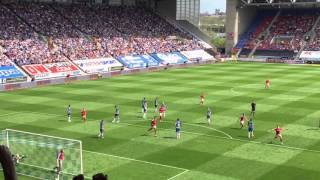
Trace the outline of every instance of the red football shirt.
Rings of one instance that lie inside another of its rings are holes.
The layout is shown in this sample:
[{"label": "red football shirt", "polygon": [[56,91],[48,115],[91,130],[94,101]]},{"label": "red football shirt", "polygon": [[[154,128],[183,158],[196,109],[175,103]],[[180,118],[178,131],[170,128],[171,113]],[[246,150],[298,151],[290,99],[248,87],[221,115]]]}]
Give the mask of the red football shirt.
[{"label": "red football shirt", "polygon": [[157,124],[157,120],[155,119],[154,118],[151,122],[151,126],[156,126]]},{"label": "red football shirt", "polygon": [[274,130],[277,135],[280,134],[281,134],[282,128],[275,128]]},{"label": "red football shirt", "polygon": [[164,111],[166,110],[164,106],[161,106],[159,110],[160,113],[166,112]]},{"label": "red football shirt", "polygon": [[64,159],[64,152],[60,152],[58,156],[58,159],[63,161]]}]

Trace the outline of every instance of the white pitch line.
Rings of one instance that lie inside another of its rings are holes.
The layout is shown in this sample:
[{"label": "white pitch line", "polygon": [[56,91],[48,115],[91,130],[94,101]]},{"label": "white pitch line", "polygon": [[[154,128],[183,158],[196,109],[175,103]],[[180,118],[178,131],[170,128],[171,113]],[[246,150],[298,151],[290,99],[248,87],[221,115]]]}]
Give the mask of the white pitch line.
[{"label": "white pitch line", "polygon": [[230,91],[234,94],[240,94],[240,93],[234,90],[234,88],[230,88]]},{"label": "white pitch line", "polygon": [[[221,136],[212,135],[208,134],[199,133],[187,131],[180,131],[182,132],[190,134],[201,135],[199,136],[213,137],[222,139],[238,141],[245,142],[253,143],[258,144],[264,145],[277,147],[289,149],[304,151],[312,152],[316,153],[320,153],[320,150],[314,150],[303,148],[296,147],[290,146],[281,145],[275,144],[269,144],[264,142],[249,140],[233,138],[229,138]],[[140,127],[144,127],[144,126],[121,122],[121,124],[126,124],[132,126]],[[162,128],[158,128],[164,130],[168,130],[172,131],[170,129]]]},{"label": "white pitch line", "polygon": [[179,176],[185,173],[189,172],[189,170],[186,170],[172,177],[167,179],[167,180],[171,180],[174,179]]},{"label": "white pitch line", "polygon": [[25,176],[34,178],[35,179],[39,179],[43,180],[43,178],[37,177],[32,175],[28,175],[23,173],[16,172],[17,174]]},{"label": "white pitch line", "polygon": [[208,129],[221,133],[225,135],[231,139],[233,139],[233,137],[227,133],[224,132],[220,130],[216,129],[212,127],[202,126],[201,125],[186,123],[182,123],[185,124],[186,124],[191,126],[200,127]]},{"label": "white pitch line", "polygon": [[187,169],[178,167],[174,166],[173,166],[162,164],[152,162],[141,160],[130,158],[114,155],[103,153],[91,151],[85,150],[82,151],[94,154],[102,155],[106,156],[113,157],[126,160],[132,161],[139,162],[143,163],[148,164],[159,166],[175,169],[183,170],[184,171],[189,170]]},{"label": "white pitch line", "polygon": [[[233,137],[227,133],[224,132],[219,130],[212,127],[203,126],[195,124],[187,123],[182,123],[184,124],[192,126],[200,127],[212,130],[220,133],[225,135],[226,136],[231,139],[233,139]],[[148,122],[145,120],[130,120],[130,122]],[[132,125],[134,124],[126,123],[124,124]],[[165,121],[163,122],[161,123],[170,123]],[[187,132],[185,131],[180,131],[183,132]],[[218,136],[216,137],[220,137],[222,136]],[[164,128],[159,128],[162,129]]]},{"label": "white pitch line", "polygon": [[[180,131],[188,134],[190,134],[199,135],[211,137],[215,137],[220,138],[229,139],[231,138],[227,138],[223,136],[210,135],[206,134],[193,132],[187,131]],[[140,127],[145,128],[145,126],[134,124],[126,123],[122,122],[119,124],[125,124],[131,126]],[[156,128],[158,129],[170,131],[174,131],[173,130],[165,128]],[[142,122],[141,120],[140,122]]]},{"label": "white pitch line", "polygon": [[[232,138],[233,139],[224,137],[200,133],[185,131],[180,131],[183,132],[191,134],[200,135],[209,137],[213,137],[223,139],[234,140],[236,141],[247,142],[259,144],[265,145],[278,147],[290,149],[305,151],[317,153],[320,153],[320,150],[314,150],[303,148],[296,147],[290,146],[280,145],[274,144],[270,144],[258,141],[254,141],[242,139]],[[38,113],[30,112],[28,113],[41,114],[56,116],[63,116],[61,115],[56,114],[42,113]],[[143,126],[127,123],[122,122],[119,124],[126,124],[132,126],[141,127],[145,127]],[[136,122],[138,121],[142,122],[145,120],[129,120],[132,122]],[[171,129],[161,128],[164,130],[169,130]],[[2,114],[2,116],[5,116],[7,114]],[[20,113],[22,112],[17,112],[17,114]],[[1,114],[0,116],[1,118]]]},{"label": "white pitch line", "polygon": [[[46,168],[34,165],[32,165],[24,163],[18,163],[26,166],[34,167],[40,169],[42,169],[48,171],[53,171],[53,169]],[[73,176],[77,176],[75,174],[67,173],[62,173],[64,174]],[[86,179],[90,179],[92,178],[88,177],[85,176]]]},{"label": "white pitch line", "polygon": [[[52,169],[49,169],[33,165],[31,165],[23,163],[18,163],[26,166],[36,167],[34,168],[43,169],[48,171],[52,171]],[[44,179],[36,176],[35,176],[19,172],[16,172],[17,174],[25,176],[34,178],[35,179],[42,179],[42,180]],[[74,176],[75,175],[68,173],[64,173],[68,175]],[[91,179],[90,177],[84,176],[85,179]],[[3,169],[0,169],[0,171],[3,171]]]}]

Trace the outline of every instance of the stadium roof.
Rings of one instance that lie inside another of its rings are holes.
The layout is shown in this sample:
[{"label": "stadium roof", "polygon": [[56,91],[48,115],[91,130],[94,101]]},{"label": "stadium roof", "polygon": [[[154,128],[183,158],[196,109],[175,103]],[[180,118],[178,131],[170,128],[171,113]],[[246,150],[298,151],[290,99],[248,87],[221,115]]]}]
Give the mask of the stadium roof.
[{"label": "stadium roof", "polygon": [[314,6],[319,7],[320,5],[320,0],[241,0],[244,5],[253,6]]}]

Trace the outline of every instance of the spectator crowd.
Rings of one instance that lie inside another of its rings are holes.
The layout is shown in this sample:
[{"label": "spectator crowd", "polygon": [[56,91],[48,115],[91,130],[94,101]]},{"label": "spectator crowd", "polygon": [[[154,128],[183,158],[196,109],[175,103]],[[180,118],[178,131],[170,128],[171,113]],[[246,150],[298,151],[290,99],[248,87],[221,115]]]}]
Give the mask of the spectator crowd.
[{"label": "spectator crowd", "polygon": [[115,57],[127,55],[154,53],[162,53],[189,50],[194,50],[203,48],[198,41],[188,34],[176,28],[156,14],[140,7],[123,7],[101,6],[70,5],[27,3],[20,2],[0,5],[0,59],[1,65],[9,59],[19,65],[48,63],[72,60],[79,60],[99,58],[114,56]]}]

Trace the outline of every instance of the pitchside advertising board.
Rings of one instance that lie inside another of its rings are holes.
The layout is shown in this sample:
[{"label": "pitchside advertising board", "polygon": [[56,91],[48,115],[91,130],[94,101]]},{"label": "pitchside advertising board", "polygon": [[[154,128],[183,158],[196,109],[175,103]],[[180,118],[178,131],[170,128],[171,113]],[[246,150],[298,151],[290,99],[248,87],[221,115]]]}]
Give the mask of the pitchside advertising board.
[{"label": "pitchside advertising board", "polygon": [[115,59],[113,58],[102,58],[98,59],[84,60],[78,60],[73,62],[78,65],[81,69],[87,73],[91,73],[106,72],[111,71],[112,68],[118,67],[122,67],[123,65]]},{"label": "pitchside advertising board", "polygon": [[118,60],[125,66],[132,69],[135,68],[143,68],[147,67],[158,66],[159,64],[159,62],[150,56],[148,55],[136,55],[132,56],[124,56],[118,57]]},{"label": "pitchside advertising board", "polygon": [[82,74],[78,67],[68,62],[58,62],[60,63],[41,64],[25,65],[21,67],[29,74],[36,79],[44,79],[60,77],[65,77],[68,75],[73,76]]},{"label": "pitchside advertising board", "polygon": [[182,51],[181,54],[183,55],[191,61],[205,61],[214,60],[214,57],[207,53],[206,51],[202,50],[195,50],[193,51]]},{"label": "pitchside advertising board", "polygon": [[0,83],[14,82],[18,81],[22,80],[21,81],[25,79],[26,78],[23,73],[18,70],[15,66],[0,66]]},{"label": "pitchside advertising board", "polygon": [[188,62],[188,59],[180,53],[178,52],[174,52],[172,53],[167,53],[163,54],[161,53],[155,54],[151,54],[151,56],[162,64],[182,64]]},{"label": "pitchside advertising board", "polygon": [[149,55],[143,55],[141,56],[140,56],[147,64],[148,67],[159,66],[160,63],[158,63],[160,62],[154,59],[154,58]]},{"label": "pitchside advertising board", "polygon": [[305,60],[316,61],[320,61],[320,51],[303,51],[300,56],[301,59]]}]

